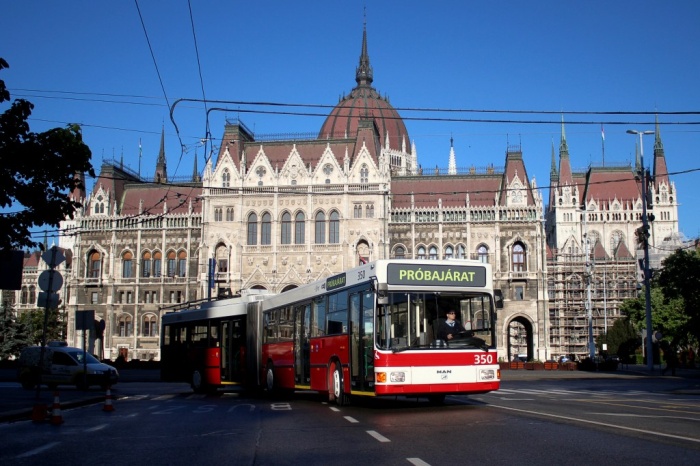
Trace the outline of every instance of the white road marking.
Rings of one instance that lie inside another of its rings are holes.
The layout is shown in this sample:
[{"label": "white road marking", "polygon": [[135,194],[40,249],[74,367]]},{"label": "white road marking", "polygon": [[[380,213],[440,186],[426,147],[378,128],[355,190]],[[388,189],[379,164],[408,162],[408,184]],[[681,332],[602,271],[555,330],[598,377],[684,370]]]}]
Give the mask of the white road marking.
[{"label": "white road marking", "polygon": [[345,416],[343,417],[351,423],[359,423],[359,421],[350,416]]},{"label": "white road marking", "polygon": [[407,458],[407,461],[412,464],[416,466],[430,466],[430,464],[424,461],[419,458]]},{"label": "white road marking", "polygon": [[330,409],[335,412],[339,412],[340,410],[339,408],[332,406],[331,405]]},{"label": "white road marking", "polygon": [[391,441],[377,432],[372,430],[370,430],[366,432],[380,442],[386,443]]},{"label": "white road marking", "polygon": [[601,422],[566,416],[562,416],[553,414],[508,407],[495,405],[490,405],[491,407],[518,412],[559,419],[596,425],[606,427],[630,431],[640,433],[663,437],[683,440],[700,443],[700,439],[669,434],[642,429],[633,428],[629,427]]},{"label": "white road marking", "polygon": [[19,455],[15,458],[23,458],[30,457],[52,448],[60,444],[60,442],[52,442],[47,444]]},{"label": "white road marking", "polygon": [[85,430],[85,432],[93,432],[104,429],[106,426],[107,428],[107,424],[101,424],[103,425],[98,425],[91,428]]}]

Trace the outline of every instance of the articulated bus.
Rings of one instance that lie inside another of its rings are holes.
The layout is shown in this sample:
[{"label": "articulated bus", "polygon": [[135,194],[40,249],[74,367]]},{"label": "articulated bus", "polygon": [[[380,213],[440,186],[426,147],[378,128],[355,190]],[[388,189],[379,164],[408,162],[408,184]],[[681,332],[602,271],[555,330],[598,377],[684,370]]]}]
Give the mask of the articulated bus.
[{"label": "articulated bus", "polygon": [[[426,396],[434,402],[442,402],[447,394],[485,393],[500,388],[500,379],[496,343],[496,307],[502,303],[494,294],[491,265],[476,261],[454,260],[403,260],[379,260],[280,294],[267,296],[258,303],[262,308],[262,318],[255,331],[260,337],[260,365],[263,387],[268,391],[306,389],[327,393],[330,400],[343,405],[350,395],[386,396]],[[438,338],[437,329],[449,310],[455,311],[462,331],[449,342]]]},{"label": "articulated bus", "polygon": [[[447,394],[485,393],[500,388],[500,377],[496,345],[496,308],[500,306],[493,289],[491,265],[475,261],[456,260],[378,260],[276,295],[253,290],[236,298],[186,305],[184,309],[163,314],[161,362],[163,380],[188,381],[197,392],[236,383],[273,393],[306,389],[328,394],[329,400],[343,405],[351,395],[428,397],[434,402],[441,402]],[[449,311],[456,311],[460,332],[450,340],[439,339],[437,330]]]},{"label": "articulated bus", "polygon": [[189,382],[196,392],[203,392],[230,385],[246,385],[254,384],[257,377],[256,369],[258,363],[251,359],[247,347],[256,345],[255,340],[249,343],[248,339],[251,335],[247,328],[249,311],[253,316],[258,308],[257,303],[266,295],[264,290],[243,290],[240,296],[213,301],[204,300],[167,307],[162,318],[161,333],[161,379],[165,381]]}]

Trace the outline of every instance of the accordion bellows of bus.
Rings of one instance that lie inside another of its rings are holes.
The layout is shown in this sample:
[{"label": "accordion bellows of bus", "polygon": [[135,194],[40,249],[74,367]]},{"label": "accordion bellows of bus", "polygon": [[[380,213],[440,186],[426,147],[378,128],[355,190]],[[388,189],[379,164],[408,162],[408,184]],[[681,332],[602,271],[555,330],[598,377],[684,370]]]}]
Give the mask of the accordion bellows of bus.
[{"label": "accordion bellows of bus", "polygon": [[167,380],[188,380],[196,390],[212,389],[234,383],[273,393],[305,389],[326,393],[331,401],[342,404],[351,396],[424,396],[435,402],[442,402],[448,394],[482,393],[499,389],[500,383],[495,332],[496,308],[501,302],[495,299],[491,266],[482,262],[456,259],[435,261],[415,260],[378,260],[279,294],[257,293],[210,303],[163,315],[162,345],[163,377]]}]

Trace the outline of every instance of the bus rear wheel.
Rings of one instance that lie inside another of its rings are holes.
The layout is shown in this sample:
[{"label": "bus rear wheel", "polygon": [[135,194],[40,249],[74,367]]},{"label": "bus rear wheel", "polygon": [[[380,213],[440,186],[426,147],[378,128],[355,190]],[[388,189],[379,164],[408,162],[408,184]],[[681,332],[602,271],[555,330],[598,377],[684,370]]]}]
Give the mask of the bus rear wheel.
[{"label": "bus rear wheel", "polygon": [[197,368],[192,372],[191,379],[191,387],[195,393],[205,393],[205,388],[203,382],[203,378],[201,373]]},{"label": "bus rear wheel", "polygon": [[272,364],[268,363],[265,373],[265,390],[269,395],[274,394],[275,390],[274,368]]},{"label": "bus rear wheel", "polygon": [[330,382],[331,382],[329,391],[331,396],[331,401],[335,401],[338,406],[342,406],[348,404],[347,396],[344,392],[343,376],[342,372],[342,368],[340,364],[336,362],[333,366],[333,369]]}]

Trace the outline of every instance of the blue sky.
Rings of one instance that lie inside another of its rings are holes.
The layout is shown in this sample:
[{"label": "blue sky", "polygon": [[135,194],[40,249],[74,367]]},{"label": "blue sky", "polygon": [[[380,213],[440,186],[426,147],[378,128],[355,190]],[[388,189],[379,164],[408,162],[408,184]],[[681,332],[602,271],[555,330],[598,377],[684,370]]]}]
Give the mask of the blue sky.
[{"label": "blue sky", "polygon": [[[183,103],[176,105],[172,125],[169,106],[181,98],[252,102],[256,101],[332,105],[352,89],[360,50],[365,7],[370,60],[374,70],[374,85],[397,108],[422,108],[556,112],[552,114],[400,112],[405,118],[455,118],[462,121],[408,120],[406,125],[423,167],[447,167],[450,140],[453,136],[458,167],[503,165],[508,144],[521,144],[529,178],[535,178],[539,187],[548,186],[552,143],[559,147],[561,111],[567,123],[566,132],[573,168],[602,164],[601,122],[605,127],[605,164],[623,164],[634,159],[636,137],[625,133],[626,129],[653,129],[654,116],[641,113],[658,111],[668,167],[679,193],[680,230],[689,238],[700,236],[700,218],[692,204],[699,198],[700,162],[700,120],[700,3],[695,1],[451,1],[259,1],[255,2],[187,0],[122,2],[24,0],[3,3],[0,21],[0,54],[11,66],[0,74],[14,98],[25,98],[36,104],[30,123],[34,132],[74,122],[83,124],[84,137],[93,152],[93,164],[98,171],[103,160],[122,159],[133,170],[152,176],[164,126],[169,177],[191,177],[195,154],[201,171],[207,154],[201,142],[208,126],[203,104]],[[223,132],[224,119],[238,117],[258,135],[281,133],[318,133],[323,117],[273,115],[247,112],[261,107],[230,104],[231,112],[212,112],[208,123],[215,147]],[[545,123],[481,123],[477,119],[540,121]],[[653,137],[646,137],[645,164],[652,162]],[[635,112],[630,115],[572,114],[566,112]],[[668,115],[661,112],[697,112],[690,115]],[[144,152],[139,163],[139,140]]]}]

